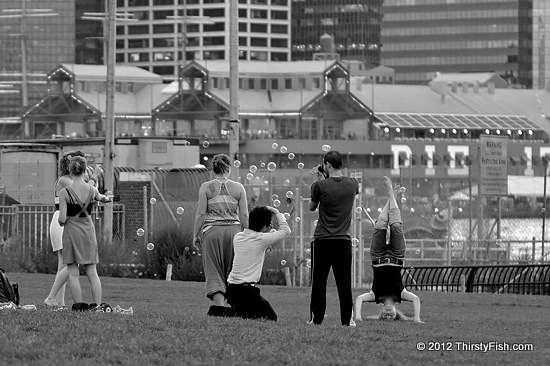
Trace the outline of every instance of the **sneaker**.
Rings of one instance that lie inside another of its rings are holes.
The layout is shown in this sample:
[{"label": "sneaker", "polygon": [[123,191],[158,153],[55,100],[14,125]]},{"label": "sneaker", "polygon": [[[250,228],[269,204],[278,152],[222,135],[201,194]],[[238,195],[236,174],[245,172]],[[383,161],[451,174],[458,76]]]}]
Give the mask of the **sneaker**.
[{"label": "sneaker", "polygon": [[109,304],[105,303],[101,303],[100,306],[102,308],[103,312],[109,313],[114,311],[113,310],[111,306]]},{"label": "sneaker", "polygon": [[352,319],[351,318],[349,325],[351,327],[356,327],[356,324],[354,320]]},{"label": "sneaker", "polygon": [[48,297],[44,300],[44,304],[49,307],[59,308],[57,307],[59,307],[57,302],[56,299],[51,299]]}]

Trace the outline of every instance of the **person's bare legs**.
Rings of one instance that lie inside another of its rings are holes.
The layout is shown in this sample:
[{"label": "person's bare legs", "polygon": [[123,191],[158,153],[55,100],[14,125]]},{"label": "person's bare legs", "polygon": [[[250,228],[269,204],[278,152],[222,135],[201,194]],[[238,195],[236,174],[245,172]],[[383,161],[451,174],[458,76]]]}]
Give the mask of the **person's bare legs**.
[{"label": "person's bare legs", "polygon": [[384,175],[383,180],[383,184],[385,189],[388,196],[388,204],[387,202],[388,210],[388,225],[391,227],[392,224],[398,222],[402,222],[400,210],[395,197],[395,193],[393,187],[392,182],[390,178]]},{"label": "person's bare legs", "polygon": [[213,295],[213,299],[215,307],[216,306],[226,306],[226,302],[224,294],[220,292],[217,292],[217,293]]},{"label": "person's bare legs", "polygon": [[90,283],[92,295],[93,302],[99,305],[102,301],[102,289],[101,282],[97,273],[97,268],[96,264],[85,265],[86,274]]},{"label": "person's bare legs", "polygon": [[65,284],[68,279],[68,272],[66,266],[63,262],[62,250],[57,251],[58,259],[58,267],[55,279],[50,292],[48,296],[43,302],[48,306],[58,306],[65,307]]},{"label": "person's bare legs", "polygon": [[67,264],[68,275],[69,274],[68,284],[71,291],[72,297],[74,303],[82,303],[82,292],[79,280],[79,269],[77,263]]}]

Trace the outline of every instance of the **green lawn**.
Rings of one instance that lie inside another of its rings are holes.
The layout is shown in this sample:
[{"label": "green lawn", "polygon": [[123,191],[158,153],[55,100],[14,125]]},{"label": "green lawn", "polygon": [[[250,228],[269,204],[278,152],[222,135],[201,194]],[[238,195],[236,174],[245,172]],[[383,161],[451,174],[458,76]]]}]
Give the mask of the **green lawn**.
[{"label": "green lawn", "polygon": [[[334,288],[329,288],[327,318],[322,326],[307,325],[310,288],[292,288],[262,285],[262,293],[272,304],[279,317],[279,322],[269,322],[228,318],[210,318],[205,315],[210,303],[204,296],[204,283],[108,278],[102,277],[104,300],[114,306],[133,307],[135,314],[131,316],[116,314],[54,312],[41,305],[53,281],[53,275],[8,273],[10,281],[20,283],[22,304],[37,304],[38,311],[0,310],[0,365],[101,365],[105,364],[138,365],[403,365],[548,365],[550,358],[548,309],[549,297],[540,296],[442,293],[417,293],[423,301],[422,318],[426,323],[365,321],[352,328],[340,327],[337,296]],[[530,343],[535,350],[523,352],[503,351],[458,351],[458,342],[507,344]],[[446,351],[417,351],[417,342],[438,342],[440,348],[453,348]],[[86,301],[91,302],[87,278],[81,277]],[[377,313],[377,305],[364,304],[364,315]],[[412,313],[411,303],[400,306],[407,313]],[[68,291],[68,304],[73,304]]]}]

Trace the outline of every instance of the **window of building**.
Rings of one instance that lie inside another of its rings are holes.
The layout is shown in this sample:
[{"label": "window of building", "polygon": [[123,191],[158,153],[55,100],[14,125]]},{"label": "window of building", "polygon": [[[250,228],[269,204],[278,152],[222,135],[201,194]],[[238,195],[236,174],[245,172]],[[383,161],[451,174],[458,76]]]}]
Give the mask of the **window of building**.
[{"label": "window of building", "polygon": [[249,78],[248,81],[248,89],[255,89],[255,79],[251,78]]},{"label": "window of building", "polygon": [[269,89],[273,90],[277,90],[279,87],[279,80],[277,79],[270,79],[271,84],[271,88]]},{"label": "window of building", "polygon": [[121,63],[125,62],[125,54],[123,53],[117,53],[116,56],[116,62],[119,63],[119,62]]},{"label": "window of building", "polygon": [[290,78],[286,78],[284,79],[285,85],[285,89],[292,89],[292,79]]},{"label": "window of building", "polygon": [[239,37],[239,45],[242,46],[246,46],[248,45],[247,41],[247,37]]},{"label": "window of building", "polygon": [[133,26],[128,26],[128,34],[149,34],[149,26],[147,25],[131,25]]},{"label": "window of building", "polygon": [[239,23],[238,28],[239,26],[239,32],[247,32],[248,30],[248,24],[246,23]]},{"label": "window of building", "polygon": [[288,19],[288,12],[286,11],[278,11],[272,10],[271,13],[271,19],[285,20]]},{"label": "window of building", "polygon": [[312,79],[313,83],[313,88],[318,89],[322,88],[321,87],[321,82],[320,78],[314,78]]},{"label": "window of building", "polygon": [[149,0],[128,0],[128,6],[132,7],[133,6],[149,6]]},{"label": "window of building", "polygon": [[174,11],[172,10],[162,10],[160,11],[153,11],[153,19],[156,20],[163,19],[167,19],[168,16],[170,16],[174,15]]},{"label": "window of building", "polygon": [[288,54],[285,53],[273,52],[271,54],[271,61],[288,61]]},{"label": "window of building", "polygon": [[286,48],[288,47],[288,40],[286,39],[271,38],[271,47]]},{"label": "window of building", "polygon": [[267,19],[267,10],[251,9],[250,12],[250,18],[261,19]]},{"label": "window of building", "polygon": [[316,139],[317,137],[317,119],[315,118],[303,118],[300,124],[300,138],[303,139]]},{"label": "window of building", "polygon": [[172,66],[153,66],[153,68],[152,72],[157,74],[160,75],[174,75],[174,67]]},{"label": "window of building", "polygon": [[223,0],[203,0],[203,3],[206,4],[222,3],[225,1]]},{"label": "window of building", "polygon": [[252,23],[250,26],[250,30],[251,32],[262,33],[267,33],[267,24],[258,24]]},{"label": "window of building", "polygon": [[203,9],[203,14],[204,16],[213,17],[224,17],[225,15],[225,9],[223,8],[219,8],[217,9]]},{"label": "window of building", "polygon": [[271,27],[271,33],[282,34],[286,34],[288,33],[288,29],[287,25],[272,24]]},{"label": "window of building", "polygon": [[154,34],[167,33],[173,34],[174,32],[174,26],[171,24],[153,24],[153,32]]},{"label": "window of building", "polygon": [[156,48],[170,47],[174,47],[174,39],[172,38],[154,38],[153,41],[153,47]]},{"label": "window of building", "polygon": [[266,0],[250,0],[251,5],[252,4],[267,5],[268,3],[268,1]]},{"label": "window of building", "polygon": [[148,20],[149,18],[149,11],[133,11],[134,17],[134,19],[143,20]]},{"label": "window of building", "polygon": [[247,9],[239,9],[238,12],[238,17],[241,18],[248,18],[248,16]]},{"label": "window of building", "polygon": [[128,82],[127,85],[127,91],[128,93],[132,93],[133,94],[135,90],[134,87],[135,84],[132,82]]},{"label": "window of building", "polygon": [[263,78],[261,79],[260,80],[260,89],[265,90],[267,89],[267,79]]},{"label": "window of building", "polygon": [[223,22],[219,22],[221,23],[210,24],[206,24],[203,26],[204,32],[212,32],[225,31],[225,23]]},{"label": "window of building", "polygon": [[203,40],[205,46],[208,45],[224,45],[225,41],[225,39],[222,35],[221,37],[204,37]]},{"label": "window of building", "polygon": [[213,60],[221,60],[225,59],[225,53],[222,49],[221,51],[205,51],[204,54],[204,59]]},{"label": "window of building", "polygon": [[278,6],[288,6],[288,0],[272,0],[271,3],[271,5]]},{"label": "window of building", "polygon": [[267,47],[268,45],[267,38],[250,37],[251,46],[260,47]]},{"label": "window of building", "polygon": [[255,51],[251,51],[250,54],[250,60],[267,61],[268,54],[266,53],[268,52]]},{"label": "window of building", "polygon": [[239,60],[247,60],[247,51],[241,50],[239,50]]}]

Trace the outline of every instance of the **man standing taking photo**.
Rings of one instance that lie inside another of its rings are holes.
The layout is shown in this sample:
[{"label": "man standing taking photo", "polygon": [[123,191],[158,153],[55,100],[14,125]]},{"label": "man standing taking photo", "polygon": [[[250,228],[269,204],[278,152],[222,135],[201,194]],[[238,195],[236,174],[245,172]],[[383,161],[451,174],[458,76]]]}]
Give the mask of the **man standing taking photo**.
[{"label": "man standing taking photo", "polygon": [[352,244],[349,232],[351,224],[353,206],[355,197],[358,193],[358,183],[356,179],[343,176],[342,171],[343,159],[341,154],[336,151],[328,151],[323,158],[323,164],[318,166],[320,180],[313,183],[311,189],[311,197],[309,208],[312,212],[319,208],[319,218],[314,234],[314,240],[312,244],[312,288],[310,308],[310,323],[321,324],[325,315],[326,305],[326,287],[328,275],[331,267],[335,278],[340,304],[341,324],[348,327],[351,321],[353,304],[351,286]]}]

